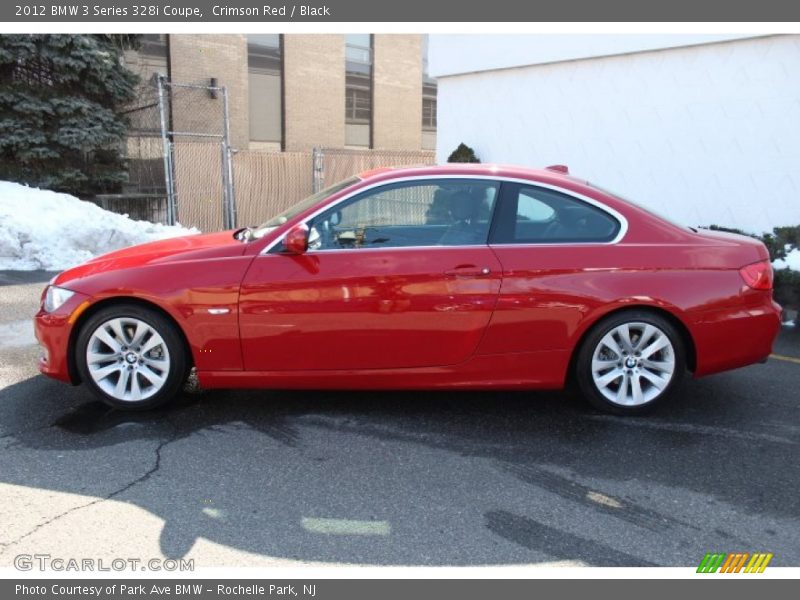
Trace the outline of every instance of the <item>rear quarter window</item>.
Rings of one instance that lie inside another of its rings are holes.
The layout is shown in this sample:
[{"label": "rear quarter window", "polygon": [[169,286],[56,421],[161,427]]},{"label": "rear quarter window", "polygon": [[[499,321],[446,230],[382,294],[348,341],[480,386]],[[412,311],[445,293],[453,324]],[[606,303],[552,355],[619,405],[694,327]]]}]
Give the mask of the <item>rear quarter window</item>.
[{"label": "rear quarter window", "polygon": [[612,241],[620,231],[621,225],[618,219],[601,208],[589,203],[560,192],[535,186],[513,185],[504,189],[502,204],[498,213],[499,220],[493,240],[494,243],[527,244],[544,243],[606,243]]}]

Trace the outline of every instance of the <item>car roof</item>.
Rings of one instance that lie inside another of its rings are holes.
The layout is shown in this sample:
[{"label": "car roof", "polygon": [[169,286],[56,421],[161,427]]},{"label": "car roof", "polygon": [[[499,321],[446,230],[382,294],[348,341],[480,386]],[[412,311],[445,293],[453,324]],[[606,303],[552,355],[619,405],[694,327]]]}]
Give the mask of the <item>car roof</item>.
[{"label": "car roof", "polygon": [[469,177],[506,177],[553,183],[562,182],[587,183],[561,171],[548,168],[530,168],[512,165],[485,163],[449,163],[444,165],[397,167],[385,167],[364,171],[358,175],[359,179],[376,181],[410,177],[421,177],[443,175],[463,175]]}]

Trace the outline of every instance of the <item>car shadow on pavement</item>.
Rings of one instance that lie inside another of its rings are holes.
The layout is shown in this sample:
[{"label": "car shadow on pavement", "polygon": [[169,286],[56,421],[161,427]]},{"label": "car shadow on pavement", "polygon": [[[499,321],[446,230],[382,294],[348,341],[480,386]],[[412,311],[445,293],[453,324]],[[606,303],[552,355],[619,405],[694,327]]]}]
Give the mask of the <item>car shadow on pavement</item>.
[{"label": "car shadow on pavement", "polygon": [[[800,435],[796,406],[770,400],[769,389],[743,390],[743,371],[689,383],[676,399],[647,418],[621,418],[595,413],[568,394],[516,392],[209,392],[183,395],[169,407],[147,412],[120,412],[89,399],[86,389],[66,387],[37,376],[0,390],[0,482],[135,504],[165,520],[159,542],[164,556],[186,557],[199,538],[262,556],[341,563],[399,565],[468,565],[574,561],[601,566],[690,565],[710,547],[789,547],[797,541],[800,504],[795,487],[800,478],[797,451]],[[769,363],[749,379],[775,380],[769,371],[786,367]],[[764,528],[763,522],[795,522],[794,528]],[[796,552],[776,553],[776,559],[800,561]],[[6,543],[7,547],[22,545],[27,534]],[[736,509],[749,516],[736,525]]]}]

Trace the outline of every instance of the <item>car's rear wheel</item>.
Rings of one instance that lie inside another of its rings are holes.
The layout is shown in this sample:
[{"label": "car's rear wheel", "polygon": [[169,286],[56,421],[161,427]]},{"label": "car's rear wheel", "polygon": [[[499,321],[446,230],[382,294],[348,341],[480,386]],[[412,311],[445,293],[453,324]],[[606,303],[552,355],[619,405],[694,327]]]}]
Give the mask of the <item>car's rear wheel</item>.
[{"label": "car's rear wheel", "polygon": [[687,372],[686,353],[681,335],[670,321],[660,315],[646,311],[626,311],[603,320],[588,335],[581,346],[576,363],[576,381],[583,395],[593,406],[607,412],[626,415],[646,413],[669,396],[679,385]]},{"label": "car's rear wheel", "polygon": [[179,391],[188,374],[188,362],[182,338],[171,321],[157,312],[135,304],[115,305],[99,311],[88,320],[81,329],[76,342],[76,364],[82,380],[102,401],[116,408],[134,410],[153,408],[171,400]]}]

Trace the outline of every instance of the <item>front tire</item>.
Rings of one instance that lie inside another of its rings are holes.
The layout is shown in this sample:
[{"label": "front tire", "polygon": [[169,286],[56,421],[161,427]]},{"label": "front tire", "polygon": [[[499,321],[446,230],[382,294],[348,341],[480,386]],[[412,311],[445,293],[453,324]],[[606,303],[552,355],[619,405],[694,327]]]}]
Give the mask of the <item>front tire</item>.
[{"label": "front tire", "polygon": [[655,313],[636,310],[613,315],[602,321],[592,329],[580,348],[576,363],[576,381],[583,395],[594,407],[606,412],[622,415],[634,415],[647,413],[671,395],[686,375],[687,365],[684,342],[676,327],[667,319]]},{"label": "front tire", "polygon": [[176,327],[168,318],[153,310],[134,304],[119,304],[102,309],[88,319],[79,332],[75,348],[76,365],[82,380],[99,399],[112,407],[125,410],[141,410],[154,408],[167,402],[177,395],[188,375],[189,366],[184,343]]}]

